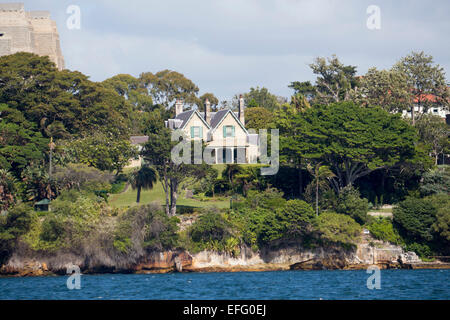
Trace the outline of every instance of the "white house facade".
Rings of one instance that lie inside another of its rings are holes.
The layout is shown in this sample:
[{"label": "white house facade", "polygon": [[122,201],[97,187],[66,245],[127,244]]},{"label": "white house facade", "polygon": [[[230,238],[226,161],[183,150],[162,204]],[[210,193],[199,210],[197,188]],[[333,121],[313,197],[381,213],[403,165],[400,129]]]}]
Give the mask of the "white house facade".
[{"label": "white house facade", "polygon": [[225,109],[215,112],[211,112],[210,102],[206,100],[205,107],[205,111],[201,113],[197,110],[183,111],[183,103],[179,100],[175,104],[176,114],[175,118],[165,122],[165,126],[173,130],[180,129],[191,139],[202,139],[211,151],[215,164],[226,163],[236,163],[240,164],[251,163],[256,163],[258,155],[258,143],[259,139],[258,134],[250,134],[245,127],[244,104],[244,99],[240,96],[239,103],[239,108],[237,113],[229,109]]}]

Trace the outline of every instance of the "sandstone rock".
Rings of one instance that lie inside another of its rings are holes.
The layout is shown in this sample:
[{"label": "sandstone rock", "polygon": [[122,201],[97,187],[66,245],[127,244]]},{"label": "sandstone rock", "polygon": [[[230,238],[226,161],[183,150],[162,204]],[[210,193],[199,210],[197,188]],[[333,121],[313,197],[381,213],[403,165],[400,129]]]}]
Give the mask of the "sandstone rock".
[{"label": "sandstone rock", "polygon": [[163,271],[170,272],[176,270],[180,272],[186,267],[192,265],[192,257],[188,253],[184,251],[179,252],[169,251],[164,252],[153,253],[146,257],[145,261],[137,265],[135,269],[137,271]]},{"label": "sandstone rock", "polygon": [[415,252],[410,251],[402,254],[400,254],[399,259],[398,259],[401,264],[407,264],[420,263],[422,262]]}]

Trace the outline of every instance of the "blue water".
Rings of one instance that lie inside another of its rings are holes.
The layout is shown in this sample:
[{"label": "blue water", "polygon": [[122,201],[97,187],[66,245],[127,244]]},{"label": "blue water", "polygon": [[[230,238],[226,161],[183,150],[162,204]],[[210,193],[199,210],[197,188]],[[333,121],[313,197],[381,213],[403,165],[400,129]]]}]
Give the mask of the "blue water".
[{"label": "blue water", "polygon": [[68,276],[52,277],[5,278],[0,278],[0,299],[92,299],[96,300],[109,299],[207,299],[310,299],[314,300],[323,299],[426,299],[450,299],[450,270],[381,270],[381,289],[369,290],[366,285],[369,274],[364,270],[356,271],[288,271],[266,272],[210,273],[195,273],[151,274],[146,275],[126,274],[81,275],[81,289],[68,290],[66,283]]}]

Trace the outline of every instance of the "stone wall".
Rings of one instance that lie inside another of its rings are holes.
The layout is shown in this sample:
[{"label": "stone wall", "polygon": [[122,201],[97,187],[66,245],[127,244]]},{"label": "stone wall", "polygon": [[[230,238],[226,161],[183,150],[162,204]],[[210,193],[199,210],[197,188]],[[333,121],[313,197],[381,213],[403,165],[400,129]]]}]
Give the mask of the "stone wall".
[{"label": "stone wall", "polygon": [[64,59],[61,50],[59,36],[55,22],[50,19],[50,13],[47,11],[36,11],[26,12],[22,3],[9,3],[7,4],[0,4],[0,34],[4,34],[0,38],[0,56],[9,54],[13,54],[17,52],[28,52],[37,54],[43,56],[49,56],[51,60],[55,63],[59,70],[64,69]]},{"label": "stone wall", "polygon": [[11,39],[3,36],[0,36],[0,56],[7,55],[11,54]]}]

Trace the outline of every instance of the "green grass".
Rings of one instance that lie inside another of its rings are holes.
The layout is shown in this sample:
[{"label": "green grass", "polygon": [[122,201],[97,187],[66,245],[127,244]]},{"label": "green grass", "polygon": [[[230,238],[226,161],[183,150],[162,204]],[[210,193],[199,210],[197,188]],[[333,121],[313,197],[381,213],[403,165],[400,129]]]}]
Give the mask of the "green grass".
[{"label": "green grass", "polygon": [[[229,208],[229,200],[215,200],[211,197],[211,201],[199,201],[195,199],[185,199],[184,192],[178,197],[177,205],[191,207],[199,208],[211,206],[215,206],[219,208]],[[133,190],[130,186],[127,191],[123,193],[111,195],[109,199],[109,203],[112,207],[116,207],[120,208],[125,207],[138,205],[136,202],[137,190]],[[160,182],[158,182],[153,189],[149,190],[141,190],[141,199],[139,205],[142,205],[157,201],[162,205],[166,204],[165,203],[165,195],[164,191]]]}]

